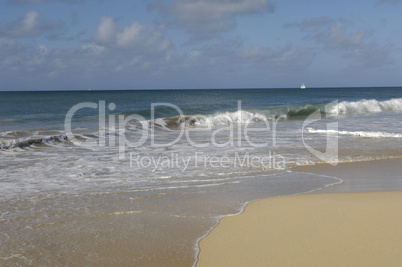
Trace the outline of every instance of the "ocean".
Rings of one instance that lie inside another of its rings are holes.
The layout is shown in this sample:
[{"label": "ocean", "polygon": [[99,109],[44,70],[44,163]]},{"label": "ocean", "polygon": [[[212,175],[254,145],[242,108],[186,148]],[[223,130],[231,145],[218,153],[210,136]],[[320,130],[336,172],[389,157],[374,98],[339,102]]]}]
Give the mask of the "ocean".
[{"label": "ocean", "polygon": [[222,217],[241,212],[247,203],[257,199],[308,192],[339,184],[342,180],[327,176],[295,173],[290,170],[293,166],[348,162],[402,157],[402,88],[384,88],[243,89],[193,90],[94,91],[32,92],[0,92],[0,264],[5,265],[104,265],[119,264],[145,266],[190,266],[195,263],[198,252],[198,241],[210,231]]}]

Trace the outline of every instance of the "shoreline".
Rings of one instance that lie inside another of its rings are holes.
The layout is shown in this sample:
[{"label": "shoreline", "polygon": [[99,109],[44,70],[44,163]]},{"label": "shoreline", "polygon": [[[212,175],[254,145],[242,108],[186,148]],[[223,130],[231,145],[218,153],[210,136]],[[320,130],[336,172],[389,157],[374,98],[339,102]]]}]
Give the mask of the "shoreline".
[{"label": "shoreline", "polygon": [[[230,214],[221,215],[217,218],[216,222],[205,234],[196,239],[194,246],[195,256],[195,261],[192,266],[195,267],[197,266],[199,260],[200,248],[200,242],[205,238],[217,227],[218,227],[222,219],[224,219],[228,217],[237,216],[243,214],[248,205],[252,204],[252,203],[266,199],[267,199],[290,196],[294,196],[319,192],[333,186],[341,185],[343,182],[343,180],[339,178],[335,177],[330,177],[336,180],[338,180],[333,183],[325,185],[322,187],[303,192],[299,192],[295,194],[283,195],[276,196],[272,197],[258,199],[245,202],[238,212]],[[314,165],[307,165],[303,166],[296,166],[299,167],[316,166]],[[292,169],[296,167],[292,167],[291,169]]]},{"label": "shoreline", "polygon": [[338,178],[343,180],[343,183],[337,186],[326,187],[325,189],[316,191],[316,193],[327,192],[337,193],[338,192],[350,193],[365,192],[372,192],[389,191],[402,190],[402,179],[400,179],[400,170],[399,166],[402,166],[402,158],[396,157],[394,158],[369,160],[365,161],[342,162],[335,166],[327,164],[322,164],[298,166],[291,168],[292,172],[308,173]]},{"label": "shoreline", "polygon": [[[343,180],[342,184],[295,195],[276,197],[257,200],[245,204],[245,208],[238,214],[226,216],[220,219],[218,223],[206,236],[202,237],[198,243],[199,251],[196,261],[193,266],[212,266],[207,263],[212,259],[216,260],[220,259],[228,249],[227,247],[235,246],[239,240],[234,240],[232,236],[244,237],[245,235],[243,231],[247,231],[248,236],[251,232],[260,230],[246,225],[233,229],[232,225],[237,221],[247,218],[252,222],[256,222],[262,219],[261,214],[266,207],[275,203],[290,202],[288,209],[294,209],[294,205],[306,198],[313,198],[317,205],[326,201],[333,201],[334,210],[340,209],[338,202],[344,197],[350,198],[353,203],[361,201],[360,198],[366,199],[363,201],[372,201],[373,195],[384,195],[389,197],[395,195],[402,201],[402,191],[394,191],[397,190],[402,190],[402,179],[397,180],[399,172],[402,163],[402,159],[398,158],[394,159],[385,159],[369,161],[341,163],[335,167],[324,164],[303,166],[299,166],[292,168],[292,172],[300,172],[316,174],[334,177],[335,172],[337,177]],[[249,244],[242,240],[239,247],[243,247],[243,251],[230,251],[234,255],[244,255],[244,250],[246,250],[250,260],[259,256],[253,254],[253,251],[258,250],[258,245],[254,244]],[[377,178],[378,172],[372,171],[378,169],[381,165],[384,176],[389,175],[382,180]],[[231,230],[231,235],[217,237],[222,232]],[[218,248],[220,244],[224,243],[227,241],[224,249]],[[395,205],[395,201],[387,201],[387,205]],[[258,212],[252,211],[256,205],[260,207]],[[259,244],[263,247],[270,243],[268,238],[264,244]],[[215,266],[225,262],[212,261]],[[229,265],[236,266],[236,261],[232,261]],[[280,211],[278,215],[279,216],[287,213]],[[402,250],[402,244],[398,244],[398,248]],[[367,183],[362,189],[358,187]],[[280,224],[275,226],[279,228],[283,226]],[[402,215],[397,218],[402,221]],[[318,212],[323,214],[323,209]],[[242,261],[243,264],[250,263]],[[219,249],[219,252],[210,252],[215,251]],[[360,170],[360,174],[355,172]],[[397,262],[402,263],[402,259]],[[352,218],[355,213],[352,212]]]}]

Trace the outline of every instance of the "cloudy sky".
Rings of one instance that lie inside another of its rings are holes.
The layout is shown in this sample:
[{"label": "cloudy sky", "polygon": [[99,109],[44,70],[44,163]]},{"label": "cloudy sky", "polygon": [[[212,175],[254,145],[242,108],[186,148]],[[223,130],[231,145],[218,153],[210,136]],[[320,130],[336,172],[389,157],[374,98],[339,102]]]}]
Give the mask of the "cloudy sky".
[{"label": "cloudy sky", "polygon": [[298,87],[304,81],[308,87],[367,86],[402,86],[402,0],[356,0],[352,1],[284,0],[141,0],[137,1],[75,0],[0,0],[0,90],[70,90],[104,89],[237,88],[271,88]]}]

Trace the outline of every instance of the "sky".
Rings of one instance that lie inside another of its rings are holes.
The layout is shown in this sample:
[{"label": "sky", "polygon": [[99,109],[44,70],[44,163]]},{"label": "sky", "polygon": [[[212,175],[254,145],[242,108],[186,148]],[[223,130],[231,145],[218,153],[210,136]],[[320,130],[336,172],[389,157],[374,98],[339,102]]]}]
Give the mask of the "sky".
[{"label": "sky", "polygon": [[303,82],[308,87],[355,87],[402,86],[402,0],[357,0],[353,1],[283,0],[166,0],[115,1],[91,0],[0,0],[0,91],[27,90],[77,90],[154,89],[265,88],[297,88]]}]

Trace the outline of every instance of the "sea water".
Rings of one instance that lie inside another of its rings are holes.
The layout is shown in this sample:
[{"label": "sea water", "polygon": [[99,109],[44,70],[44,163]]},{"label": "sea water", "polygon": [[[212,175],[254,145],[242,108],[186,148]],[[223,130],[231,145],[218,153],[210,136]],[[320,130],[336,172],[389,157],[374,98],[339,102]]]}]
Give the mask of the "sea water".
[{"label": "sea water", "polygon": [[0,262],[6,264],[62,265],[69,264],[192,265],[196,258],[199,240],[224,216],[241,212],[245,204],[256,199],[307,192],[338,184],[340,180],[332,177],[294,173],[289,170],[292,166],[322,163],[335,165],[340,162],[398,157],[402,156],[402,88],[315,88],[305,90],[291,89],[183,90],[59,92],[0,92]]}]

